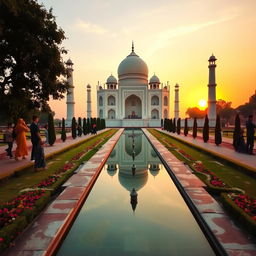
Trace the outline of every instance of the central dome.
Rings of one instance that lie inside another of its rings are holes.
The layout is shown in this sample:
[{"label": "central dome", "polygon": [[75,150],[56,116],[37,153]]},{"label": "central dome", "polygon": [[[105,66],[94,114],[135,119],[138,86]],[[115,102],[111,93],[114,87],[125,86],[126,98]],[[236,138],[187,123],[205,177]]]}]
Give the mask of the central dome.
[{"label": "central dome", "polygon": [[147,65],[134,51],[134,47],[132,47],[132,52],[119,64],[118,71],[118,77],[120,80],[130,78],[140,78],[147,79],[148,77],[148,69]]}]

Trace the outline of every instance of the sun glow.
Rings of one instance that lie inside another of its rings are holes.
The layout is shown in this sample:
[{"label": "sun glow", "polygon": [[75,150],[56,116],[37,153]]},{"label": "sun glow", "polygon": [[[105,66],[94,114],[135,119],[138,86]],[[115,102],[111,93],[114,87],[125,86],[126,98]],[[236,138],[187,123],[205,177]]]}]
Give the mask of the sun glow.
[{"label": "sun glow", "polygon": [[199,105],[200,109],[205,109],[207,106],[207,101],[205,99],[201,99],[200,101],[199,99]]}]

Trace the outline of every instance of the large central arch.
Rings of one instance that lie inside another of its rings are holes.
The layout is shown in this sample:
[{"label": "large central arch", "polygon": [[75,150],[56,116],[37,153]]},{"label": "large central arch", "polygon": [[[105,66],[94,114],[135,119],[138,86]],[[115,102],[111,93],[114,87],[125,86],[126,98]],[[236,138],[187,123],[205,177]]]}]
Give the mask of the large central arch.
[{"label": "large central arch", "polygon": [[141,99],[137,96],[133,94],[126,98],[125,103],[125,118],[132,119],[141,119],[142,117],[142,104]]}]

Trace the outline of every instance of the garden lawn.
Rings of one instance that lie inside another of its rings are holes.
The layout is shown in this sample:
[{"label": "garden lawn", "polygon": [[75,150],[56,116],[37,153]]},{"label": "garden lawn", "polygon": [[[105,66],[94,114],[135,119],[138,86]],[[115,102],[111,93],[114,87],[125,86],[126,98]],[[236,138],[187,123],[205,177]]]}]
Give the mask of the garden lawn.
[{"label": "garden lawn", "polygon": [[47,161],[47,165],[48,169],[44,171],[34,172],[33,167],[29,168],[26,170],[20,172],[6,180],[1,182],[0,187],[0,204],[4,202],[9,201],[18,195],[21,190],[31,187],[38,184],[49,176],[53,174],[66,163],[70,162],[73,157],[82,151],[87,147],[95,143],[100,139],[100,143],[95,147],[78,160],[72,161],[77,167],[83,162],[89,160],[95,153],[117,130],[116,129],[112,129],[103,133],[91,138],[88,138],[85,142],[80,145],[65,152],[55,156]]},{"label": "garden lawn", "polygon": [[[239,188],[245,191],[246,194],[256,197],[256,180],[254,177],[244,173],[242,168],[238,166],[237,167],[229,165],[225,160],[221,161],[220,159],[216,159],[215,157],[203,152],[198,150],[173,138],[161,132],[154,129],[148,129],[151,134],[155,136],[158,140],[166,146],[170,152],[174,154],[178,159],[190,165],[194,162],[191,161],[178,152],[177,153],[177,149],[181,149],[191,156],[197,161],[201,161],[206,168],[211,171],[224,182],[231,187]],[[202,174],[195,173],[198,177],[204,181],[206,180],[206,176]],[[173,147],[169,144],[172,143]]]}]

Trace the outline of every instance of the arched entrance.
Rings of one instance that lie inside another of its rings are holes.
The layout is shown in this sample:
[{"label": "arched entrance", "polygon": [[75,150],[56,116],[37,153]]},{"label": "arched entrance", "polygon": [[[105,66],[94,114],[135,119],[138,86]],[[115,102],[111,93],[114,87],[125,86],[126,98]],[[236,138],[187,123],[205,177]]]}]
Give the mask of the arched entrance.
[{"label": "arched entrance", "polygon": [[133,94],[126,98],[125,103],[125,118],[132,119],[141,119],[142,117],[142,104],[141,99],[137,96]]}]

